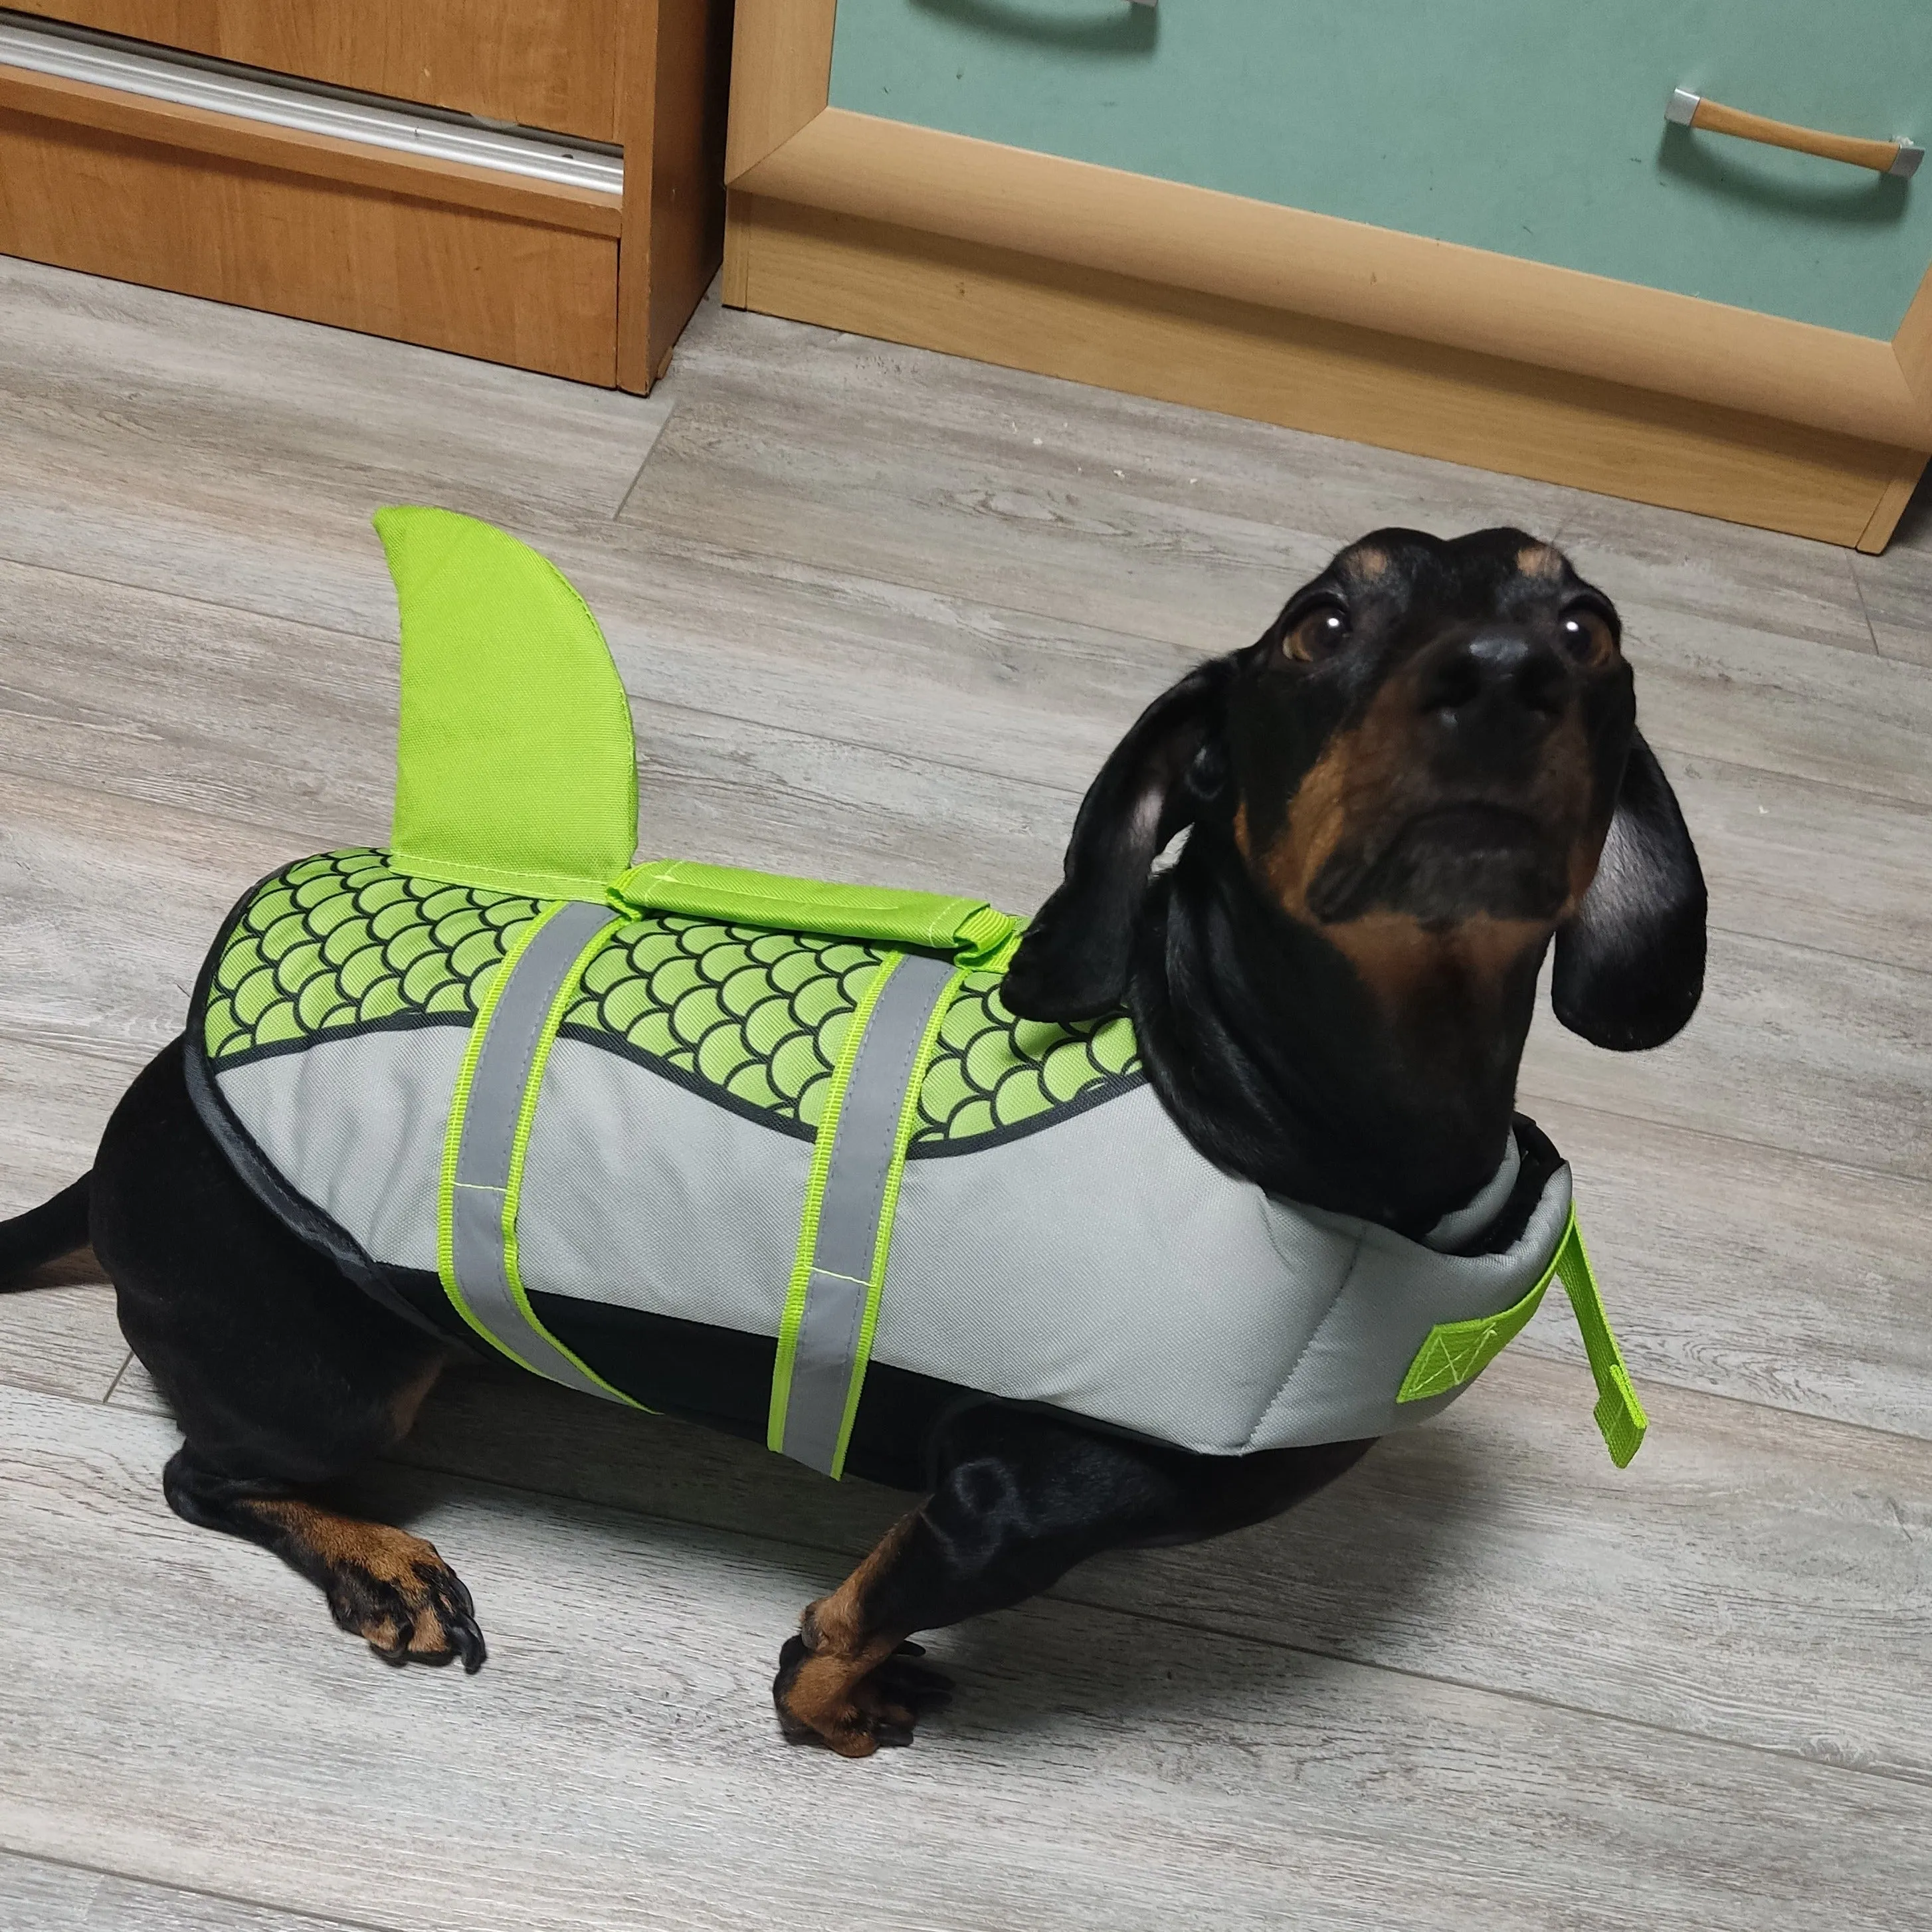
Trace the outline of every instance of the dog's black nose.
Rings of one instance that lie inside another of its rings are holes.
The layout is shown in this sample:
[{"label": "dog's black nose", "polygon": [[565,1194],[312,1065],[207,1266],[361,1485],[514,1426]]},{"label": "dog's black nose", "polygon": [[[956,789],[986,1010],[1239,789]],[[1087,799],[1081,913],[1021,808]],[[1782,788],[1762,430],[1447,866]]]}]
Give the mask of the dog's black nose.
[{"label": "dog's black nose", "polygon": [[1542,739],[1563,711],[1570,675],[1562,658],[1551,646],[1516,631],[1493,631],[1442,646],[1423,669],[1420,707],[1451,746],[1477,758],[1526,748]]}]

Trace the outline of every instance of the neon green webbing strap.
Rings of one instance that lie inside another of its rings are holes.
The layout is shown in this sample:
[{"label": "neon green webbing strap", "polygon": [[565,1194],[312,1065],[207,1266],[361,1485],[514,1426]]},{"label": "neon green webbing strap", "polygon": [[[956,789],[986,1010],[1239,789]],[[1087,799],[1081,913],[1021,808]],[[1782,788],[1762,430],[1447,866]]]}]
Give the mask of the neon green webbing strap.
[{"label": "neon green webbing strap", "polygon": [[656,910],[887,945],[947,952],[960,964],[976,968],[994,964],[1017,939],[1022,922],[980,900],[896,889],[834,884],[683,861],[658,860],[634,866],[614,881],[612,899],[632,910]]},{"label": "neon green webbing strap", "polygon": [[1648,1430],[1648,1418],[1633,1385],[1607,1316],[1573,1209],[1554,1268],[1568,1295],[1600,1395],[1593,1414],[1613,1462],[1621,1468],[1628,1466],[1640,1448]]},{"label": "neon green webbing strap", "polygon": [[868,987],[849,1028],[818,1132],[775,1364],[767,1438],[769,1447],[837,1478],[842,1474],[870,1356],[908,1143],[916,1123],[918,1092],[946,1010],[968,968],[926,956],[890,956]]},{"label": "neon green webbing strap", "polygon": [[1560,1281],[1570,1302],[1600,1394],[1593,1414],[1612,1460],[1619,1468],[1628,1466],[1641,1446],[1648,1428],[1647,1416],[1634,1390],[1598,1288],[1573,1208],[1555,1256],[1540,1281],[1518,1303],[1494,1316],[1439,1325],[1432,1329],[1411,1364],[1396,1398],[1401,1403],[1444,1394],[1472,1380],[1518,1334],[1539,1307],[1552,1280]]}]

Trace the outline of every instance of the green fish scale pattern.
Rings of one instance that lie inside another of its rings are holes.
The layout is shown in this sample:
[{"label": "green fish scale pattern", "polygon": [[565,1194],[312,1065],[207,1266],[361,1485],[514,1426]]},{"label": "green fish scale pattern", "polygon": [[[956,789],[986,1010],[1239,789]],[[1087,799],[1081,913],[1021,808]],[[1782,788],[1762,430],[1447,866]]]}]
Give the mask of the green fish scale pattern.
[{"label": "green fish scale pattern", "polygon": [[[350,1029],[472,1020],[506,952],[542,908],[529,898],[417,878],[390,869],[382,851],[358,848],[326,854],[288,868],[260,886],[230,931],[211,981],[202,1024],[211,1063]],[[815,1130],[855,1012],[888,953],[876,944],[652,913],[620,924],[589,964],[562,1024],[581,1036],[608,1036],[751,1107]],[[912,1147],[928,1150],[1036,1120],[1139,1071],[1134,1034],[1125,1016],[1066,1026],[1018,1020],[1001,1004],[998,972],[968,974],[946,1014],[920,1096]]]},{"label": "green fish scale pattern", "polygon": [[721,1089],[742,1102],[815,1130],[822,1118],[832,1074],[859,1004],[886,955],[874,944],[652,913],[620,926],[584,970],[579,998],[564,1013],[564,1026],[614,1034],[653,1058]]},{"label": "green fish scale pattern", "polygon": [[1071,1024],[1030,1022],[1012,1016],[999,997],[1004,976],[989,970],[967,975],[941,1023],[939,1037],[920,1093],[918,1122],[909,1143],[914,1150],[1022,1125],[1139,1072],[1140,1063],[1132,1024],[1124,1014]]},{"label": "green fish scale pattern", "polygon": [[495,971],[522,928],[538,914],[538,904],[528,898],[412,877],[390,869],[381,851],[355,848],[322,854],[289,867],[258,887],[230,930],[211,980],[202,1023],[208,1058],[216,1064],[252,1051],[353,1028],[414,1023],[427,1016],[472,1021]]}]

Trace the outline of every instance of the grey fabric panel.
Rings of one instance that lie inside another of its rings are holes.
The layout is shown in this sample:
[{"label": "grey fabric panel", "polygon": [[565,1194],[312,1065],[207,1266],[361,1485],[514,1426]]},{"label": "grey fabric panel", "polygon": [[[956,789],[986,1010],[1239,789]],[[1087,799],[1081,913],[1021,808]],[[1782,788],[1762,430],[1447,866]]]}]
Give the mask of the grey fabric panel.
[{"label": "grey fabric panel", "polygon": [[1151,1090],[1142,1088],[1026,1139],[940,1161],[908,1162],[902,1178],[873,1360],[1012,1398],[1048,1403],[1192,1447],[1224,1452],[1240,1448],[1346,1276],[1354,1240],[1306,1226],[1291,1271],[1276,1250],[1259,1191],[1214,1168],[1180,1136]]},{"label": "grey fabric panel", "polygon": [[[1268,1200],[1200,1159],[1144,1088],[1025,1138],[904,1169],[874,1352],[879,1360],[997,1394],[1049,1403],[1213,1454],[1381,1432],[1426,1419],[1454,1396],[1394,1406],[1402,1374],[1435,1324],[1496,1312],[1521,1298],[1546,1267],[1568,1213],[1568,1172],[1555,1177],[1523,1239],[1508,1256],[1462,1260],[1348,1220]],[[590,1043],[561,1038],[553,1048],[536,1109],[517,1232],[526,1287],[668,1314],[769,1337],[778,1330],[812,1150]],[[380,1262],[434,1270],[436,1179],[466,1030],[455,1026],[356,1036],[217,1074],[224,1094],[268,1160]],[[827,1316],[850,1331],[850,1301]]]},{"label": "grey fabric panel", "polygon": [[[1522,1237],[1511,1248],[1497,1255],[1463,1258],[1436,1255],[1381,1227],[1360,1224],[1360,1245],[1348,1282],[1256,1431],[1256,1448],[1387,1433],[1426,1420],[1463,1391],[1400,1405],[1394,1400],[1401,1382],[1432,1327],[1503,1312],[1530,1292],[1549,1266],[1566,1227],[1572,1198],[1571,1171],[1564,1165],[1551,1177]],[[1291,1210],[1313,1220],[1313,1210]]]},{"label": "grey fabric panel", "polygon": [[526,1288],[597,1300],[770,1337],[778,1334],[796,1249],[813,1145],[719,1106],[627,1058],[566,1036],[553,1046],[526,1148],[518,1225],[520,1272]]},{"label": "grey fabric panel", "polygon": [[1466,1260],[1438,1254],[1359,1222],[1274,1202],[1210,1166],[1188,1145],[1150,1090],[1141,1090],[1024,1142],[946,1161],[907,1165],[873,1353],[875,1360],[1011,1397],[1057,1406],[1202,1451],[1217,1454],[1380,1433],[1424,1419],[1450,1398],[1396,1407],[1393,1397],[1409,1362],[1436,1324],[1500,1311],[1533,1286],[1554,1250],[1569,1201],[1567,1169],[1554,1180],[1522,1241],[1507,1256]]},{"label": "grey fabric panel", "polygon": [[934,1006],[955,971],[950,962],[908,954],[890,974],[869,1016],[841,1105],[820,1210],[805,1308],[801,1317],[785,1412],[784,1453],[830,1474],[850,1388],[890,1168],[912,1066]]},{"label": "grey fabric panel", "polygon": [[465,1024],[364,1033],[340,1040],[322,1039],[300,1052],[269,1057],[214,1074],[221,1094],[266,1158],[293,1188],[345,1228],[374,1260],[391,1266],[434,1272],[437,1266],[436,1191],[452,1100],[470,1035]]},{"label": "grey fabric panel", "polygon": [[575,962],[598,932],[616,923],[617,916],[608,907],[572,902],[550,917],[518,957],[501,987],[472,1072],[458,1154],[452,1214],[452,1269],[472,1316],[505,1348],[535,1371],[581,1391],[610,1397],[610,1392],[578,1365],[530,1320],[512,1293],[502,1221],[517,1124],[545,1020]]}]

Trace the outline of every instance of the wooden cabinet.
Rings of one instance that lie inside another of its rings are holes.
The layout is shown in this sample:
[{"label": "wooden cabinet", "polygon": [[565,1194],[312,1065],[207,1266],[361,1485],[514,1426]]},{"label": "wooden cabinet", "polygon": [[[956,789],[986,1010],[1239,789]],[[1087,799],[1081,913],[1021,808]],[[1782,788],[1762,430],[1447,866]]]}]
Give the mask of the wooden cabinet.
[{"label": "wooden cabinet", "polygon": [[[325,7],[248,0],[42,0],[34,15],[140,44],[96,50],[112,61],[154,63],[158,84],[68,60],[62,44],[0,17],[0,251],[313,319],[596,383],[648,390],[716,266],[722,249],[722,166],[730,31],[729,0],[343,0]],[[418,148],[333,122],[319,131],[300,114],[264,119],[238,105],[287,80],[382,98],[338,104],[379,126],[419,121],[434,134],[501,133],[512,147],[532,131],[544,154],[577,151],[585,166],[532,172],[435,140]],[[211,75],[172,61],[175,52],[229,63]]]},{"label": "wooden cabinet", "polygon": [[1621,0],[1555,14],[1539,0],[1169,0],[1157,9],[1088,0],[740,0],[730,150],[727,299],[1332,433],[1874,548],[1882,547],[1932,446],[1932,172],[1917,182],[1668,123],[1664,110],[1678,87],[1792,122],[1881,139],[1932,130],[1932,44],[1921,0],[1862,0],[1825,10],[1806,0]]},{"label": "wooden cabinet", "polygon": [[609,142],[622,142],[618,76],[628,10],[622,0],[61,0],[28,9],[82,26],[368,93]]}]

